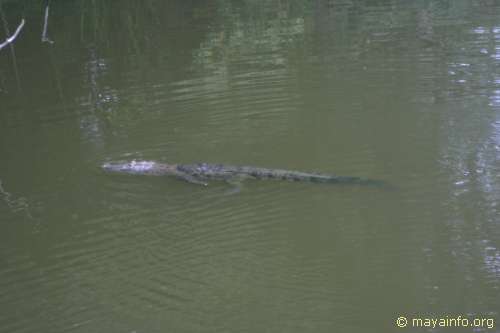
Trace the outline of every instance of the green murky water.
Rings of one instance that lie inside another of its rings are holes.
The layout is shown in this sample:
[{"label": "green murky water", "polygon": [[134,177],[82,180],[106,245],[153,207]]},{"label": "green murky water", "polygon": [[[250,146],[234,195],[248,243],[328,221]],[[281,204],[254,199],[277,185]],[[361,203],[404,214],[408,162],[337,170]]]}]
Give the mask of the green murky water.
[{"label": "green murky water", "polygon": [[[13,45],[0,50],[0,332],[424,332],[429,328],[397,328],[396,318],[460,316],[500,320],[500,4],[495,1],[275,1],[97,1],[50,1],[45,39],[55,43],[42,42],[45,4],[22,1],[2,1],[0,41],[13,32],[23,16],[27,22]],[[280,182],[247,182],[236,195],[224,182],[201,187],[174,179],[105,176],[98,168],[105,160],[144,159],[184,163],[211,162],[332,173],[387,180],[395,190]],[[475,327],[475,331],[499,332],[497,322],[494,327]],[[434,332],[457,332],[463,329],[446,327]]]}]

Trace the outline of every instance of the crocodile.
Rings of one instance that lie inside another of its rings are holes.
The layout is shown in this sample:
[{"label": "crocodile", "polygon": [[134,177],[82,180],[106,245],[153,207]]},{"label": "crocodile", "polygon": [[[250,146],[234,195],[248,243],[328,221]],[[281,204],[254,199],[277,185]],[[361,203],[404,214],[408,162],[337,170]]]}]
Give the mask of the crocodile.
[{"label": "crocodile", "polygon": [[277,169],[272,169],[248,166],[239,166],[216,164],[201,163],[193,164],[173,164],[161,163],[153,161],[138,161],[137,160],[122,162],[107,162],[102,165],[102,169],[107,172],[137,175],[170,176],[176,177],[191,183],[207,186],[209,180],[220,180],[232,183],[238,183],[242,180],[249,179],[270,179],[319,183],[344,184],[376,186],[385,185],[385,181],[348,176],[341,176],[330,174],[311,173],[296,171]]}]

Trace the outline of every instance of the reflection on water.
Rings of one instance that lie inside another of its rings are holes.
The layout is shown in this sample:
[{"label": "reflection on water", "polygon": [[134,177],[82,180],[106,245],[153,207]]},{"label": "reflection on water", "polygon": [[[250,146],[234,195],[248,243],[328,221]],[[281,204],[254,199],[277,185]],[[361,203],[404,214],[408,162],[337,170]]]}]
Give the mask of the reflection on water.
[{"label": "reflection on water", "polygon": [[[0,51],[0,157],[0,298],[0,331],[13,332],[196,332],[333,332],[393,331],[397,315],[499,317],[500,248],[499,209],[500,107],[497,71],[499,31],[496,2],[440,1],[414,2],[386,1],[222,1],[212,4],[189,1],[144,1],[139,4],[128,0],[117,4],[94,2],[51,3],[49,21],[51,44],[40,42],[40,33],[32,22],[42,21],[40,9],[6,0],[1,4],[10,28],[25,15],[27,29],[15,44],[15,53]],[[387,180],[396,190],[281,182],[245,182],[237,195],[229,184],[215,182],[205,187],[157,177],[111,177],[98,170],[104,160],[134,158],[178,163],[209,162],[332,173]]]},{"label": "reflection on water", "polygon": [[16,197],[4,189],[1,179],[0,181],[0,197],[3,202],[8,208],[11,212],[15,213],[19,212],[23,212],[27,215],[26,216],[31,218],[32,217],[29,211],[29,206],[26,199],[23,197]]}]

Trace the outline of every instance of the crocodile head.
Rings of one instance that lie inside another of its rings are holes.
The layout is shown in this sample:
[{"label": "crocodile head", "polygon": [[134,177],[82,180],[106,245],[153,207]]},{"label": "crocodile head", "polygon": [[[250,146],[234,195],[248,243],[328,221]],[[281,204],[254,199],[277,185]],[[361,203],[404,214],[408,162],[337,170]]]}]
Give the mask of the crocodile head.
[{"label": "crocodile head", "polygon": [[111,172],[133,174],[154,174],[157,169],[157,163],[152,161],[140,161],[132,160],[134,161],[120,162],[110,162],[102,164],[102,169],[107,172]]}]

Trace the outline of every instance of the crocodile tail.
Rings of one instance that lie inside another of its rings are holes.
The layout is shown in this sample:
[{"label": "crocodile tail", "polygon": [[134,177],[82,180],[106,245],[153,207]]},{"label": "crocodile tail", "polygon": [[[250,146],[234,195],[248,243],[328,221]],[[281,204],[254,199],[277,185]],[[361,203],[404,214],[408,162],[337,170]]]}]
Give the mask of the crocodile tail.
[{"label": "crocodile tail", "polygon": [[380,187],[387,186],[386,182],[381,180],[362,178],[358,177],[340,176],[332,176],[328,178],[327,183],[334,183],[342,185],[342,184],[349,185],[354,185],[367,186]]}]

